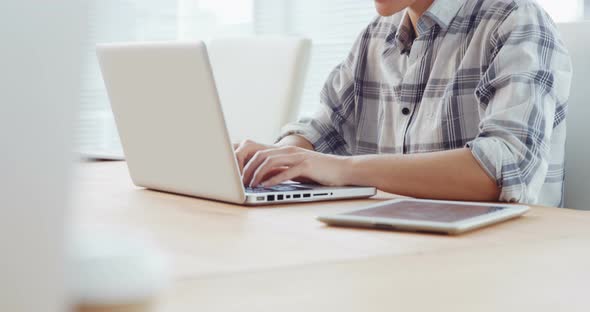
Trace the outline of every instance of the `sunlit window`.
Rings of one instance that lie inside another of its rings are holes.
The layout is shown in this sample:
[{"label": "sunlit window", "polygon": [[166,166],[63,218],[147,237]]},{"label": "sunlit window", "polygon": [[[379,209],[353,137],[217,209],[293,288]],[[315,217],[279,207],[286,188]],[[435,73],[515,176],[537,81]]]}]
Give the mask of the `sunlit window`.
[{"label": "sunlit window", "polygon": [[576,20],[583,18],[584,14],[584,0],[537,0],[547,11],[552,17],[556,22],[564,22]]},{"label": "sunlit window", "polygon": [[181,39],[206,39],[214,37],[225,36],[249,35],[253,34],[253,0],[227,0],[223,1],[215,0],[178,0],[178,37]]}]

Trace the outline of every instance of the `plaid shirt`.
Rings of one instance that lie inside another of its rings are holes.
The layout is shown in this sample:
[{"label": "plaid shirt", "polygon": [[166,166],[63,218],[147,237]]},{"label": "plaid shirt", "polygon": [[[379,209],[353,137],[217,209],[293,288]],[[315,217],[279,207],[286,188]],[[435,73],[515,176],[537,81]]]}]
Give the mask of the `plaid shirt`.
[{"label": "plaid shirt", "polygon": [[316,151],[342,155],[389,153],[403,154],[432,152],[468,147],[482,167],[501,189],[500,201],[562,206],[564,174],[565,121],[571,77],[570,59],[551,19],[537,3],[531,0],[436,0],[418,22],[418,37],[405,11],[389,17],[378,17],[361,33],[347,59],[332,71],[321,94],[321,107],[315,114],[285,127],[281,137],[293,134],[301,135],[313,144]]}]

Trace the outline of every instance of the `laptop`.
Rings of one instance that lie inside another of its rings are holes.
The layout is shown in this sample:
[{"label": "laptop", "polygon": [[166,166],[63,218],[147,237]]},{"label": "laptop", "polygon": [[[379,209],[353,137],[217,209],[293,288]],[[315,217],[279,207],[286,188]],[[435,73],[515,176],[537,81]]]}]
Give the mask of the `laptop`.
[{"label": "laptop", "polygon": [[257,205],[371,197],[377,193],[374,187],[332,187],[293,183],[286,183],[270,188],[244,188],[228,132],[206,46],[203,42],[161,42],[157,43],[126,43],[97,45],[97,54],[131,177],[135,185],[150,189],[245,205]]}]

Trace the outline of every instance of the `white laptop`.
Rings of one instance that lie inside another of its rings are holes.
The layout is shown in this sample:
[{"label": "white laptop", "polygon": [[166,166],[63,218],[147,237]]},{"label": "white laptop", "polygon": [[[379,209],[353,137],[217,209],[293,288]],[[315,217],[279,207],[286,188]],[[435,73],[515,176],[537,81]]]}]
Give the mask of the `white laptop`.
[{"label": "white laptop", "polygon": [[[243,185],[222,110],[206,47],[202,42],[176,43],[134,43],[98,45],[97,50],[98,58],[132,179],[137,186],[163,191],[240,204],[255,205],[369,197],[376,193],[376,189],[371,187],[330,187],[289,183],[270,188],[245,189]],[[253,80],[257,73],[252,73]]]}]

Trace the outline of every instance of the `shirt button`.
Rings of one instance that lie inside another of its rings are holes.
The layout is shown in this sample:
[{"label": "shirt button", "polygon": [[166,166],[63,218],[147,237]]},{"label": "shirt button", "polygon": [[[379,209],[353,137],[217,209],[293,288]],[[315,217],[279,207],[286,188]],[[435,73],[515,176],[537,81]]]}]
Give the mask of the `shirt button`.
[{"label": "shirt button", "polygon": [[410,109],[406,107],[405,106],[402,110],[402,114],[405,115],[409,115],[410,113]]}]

